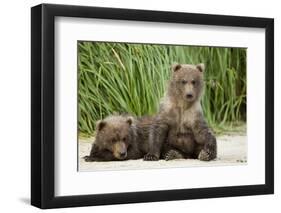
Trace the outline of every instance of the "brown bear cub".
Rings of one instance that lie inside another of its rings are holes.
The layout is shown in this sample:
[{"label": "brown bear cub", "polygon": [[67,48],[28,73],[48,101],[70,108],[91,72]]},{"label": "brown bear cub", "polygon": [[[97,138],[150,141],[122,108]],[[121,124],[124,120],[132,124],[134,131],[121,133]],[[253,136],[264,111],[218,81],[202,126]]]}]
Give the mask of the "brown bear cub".
[{"label": "brown bear cub", "polygon": [[150,117],[135,118],[131,116],[123,115],[111,115],[102,120],[97,122],[96,127],[96,137],[91,149],[89,156],[85,156],[84,158],[86,162],[95,161],[110,161],[119,160],[138,159],[144,157],[148,150],[148,137],[149,131],[151,124],[152,118]]},{"label": "brown bear cub", "polygon": [[203,115],[200,101],[203,91],[204,82],[203,79],[204,65],[202,64],[195,65],[185,64],[177,64],[172,67],[172,77],[169,83],[167,93],[160,107],[159,112],[154,121],[149,134],[149,152],[144,156],[144,160],[157,160],[161,157],[167,160],[178,158],[195,158],[204,161],[208,161],[216,158],[217,152],[217,146],[216,139],[206,122]]}]

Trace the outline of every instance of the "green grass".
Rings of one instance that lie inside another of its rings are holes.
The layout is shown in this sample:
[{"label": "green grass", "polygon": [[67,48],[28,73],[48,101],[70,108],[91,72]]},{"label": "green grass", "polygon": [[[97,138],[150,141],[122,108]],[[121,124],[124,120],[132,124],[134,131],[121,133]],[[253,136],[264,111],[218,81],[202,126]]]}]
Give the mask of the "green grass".
[{"label": "green grass", "polygon": [[157,112],[160,100],[166,89],[166,84],[171,74],[171,66],[174,62],[193,64],[204,63],[206,68],[204,75],[205,85],[205,90],[202,102],[204,114],[210,126],[218,131],[231,129],[242,122],[246,121],[246,49],[242,48],[226,48],[156,45],[92,42],[78,42],[78,76],[79,86],[78,90],[79,106],[79,132],[83,135],[89,135],[93,134],[95,127],[95,122],[114,112],[127,112],[137,116],[153,114]]}]

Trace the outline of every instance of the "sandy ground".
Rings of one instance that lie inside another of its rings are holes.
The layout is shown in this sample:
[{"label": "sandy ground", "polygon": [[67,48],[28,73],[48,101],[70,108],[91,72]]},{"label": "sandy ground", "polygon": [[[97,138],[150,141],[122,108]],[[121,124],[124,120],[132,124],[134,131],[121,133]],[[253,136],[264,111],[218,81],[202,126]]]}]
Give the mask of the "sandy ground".
[{"label": "sandy ground", "polygon": [[217,137],[218,149],[218,156],[215,160],[208,162],[203,162],[198,160],[192,159],[180,159],[168,161],[163,160],[155,161],[143,161],[142,159],[136,160],[119,161],[103,162],[85,162],[82,157],[89,154],[91,147],[91,143],[94,139],[79,140],[79,171],[88,171],[111,170],[117,170],[140,169],[167,168],[172,167],[183,167],[206,166],[221,166],[230,165],[247,164],[247,139],[246,135],[240,134],[238,135],[226,135]]}]

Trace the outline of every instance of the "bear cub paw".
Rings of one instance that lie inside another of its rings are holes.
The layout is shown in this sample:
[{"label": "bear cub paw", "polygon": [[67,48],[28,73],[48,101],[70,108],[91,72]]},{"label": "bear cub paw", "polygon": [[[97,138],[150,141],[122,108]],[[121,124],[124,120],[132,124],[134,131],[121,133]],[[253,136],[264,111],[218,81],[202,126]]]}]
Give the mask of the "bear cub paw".
[{"label": "bear cub paw", "polygon": [[85,156],[82,158],[86,161],[84,162],[91,162],[96,161],[94,160],[96,159],[91,156]]},{"label": "bear cub paw", "polygon": [[144,156],[144,160],[147,161],[155,161],[159,160],[159,156],[158,158],[157,156],[153,154],[148,153]]},{"label": "bear cub paw", "polygon": [[209,161],[213,159],[211,152],[208,150],[202,149],[204,150],[201,150],[198,156],[198,159],[202,161]]},{"label": "bear cub paw", "polygon": [[166,161],[176,159],[181,159],[185,157],[181,154],[181,153],[176,150],[170,150],[165,154],[164,158]]}]

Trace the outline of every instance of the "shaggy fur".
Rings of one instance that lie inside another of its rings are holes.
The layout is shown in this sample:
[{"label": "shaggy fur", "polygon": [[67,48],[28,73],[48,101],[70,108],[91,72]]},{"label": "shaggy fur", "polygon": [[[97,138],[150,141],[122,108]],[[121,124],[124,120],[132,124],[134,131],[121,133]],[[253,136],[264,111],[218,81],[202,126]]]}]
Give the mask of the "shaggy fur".
[{"label": "shaggy fur", "polygon": [[147,153],[148,149],[148,138],[149,130],[151,125],[152,117],[135,118],[130,116],[120,115],[112,115],[102,120],[97,122],[96,128],[97,134],[89,155],[84,157],[85,161],[111,161],[118,160],[137,159],[142,158]]},{"label": "shaggy fur", "polygon": [[167,160],[178,158],[198,158],[199,160],[208,161],[216,158],[217,150],[216,138],[205,121],[201,108],[200,99],[202,95],[204,83],[203,78],[204,65],[202,64],[195,65],[183,64],[177,64],[172,67],[173,74],[168,87],[168,92],[160,106],[160,111],[156,117],[149,134],[149,150],[148,154],[144,156],[144,160],[157,160],[162,156]]}]

